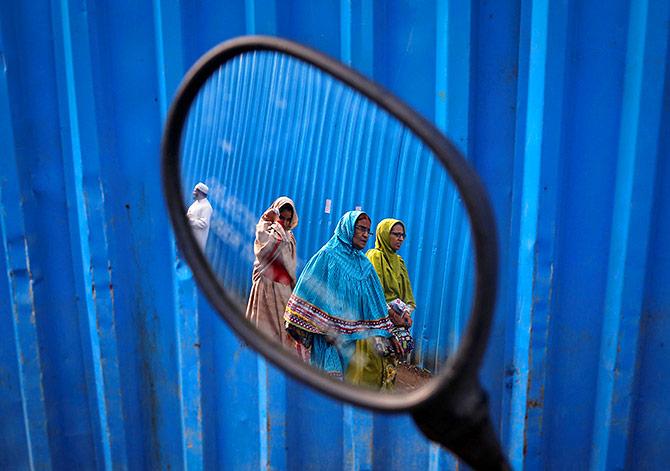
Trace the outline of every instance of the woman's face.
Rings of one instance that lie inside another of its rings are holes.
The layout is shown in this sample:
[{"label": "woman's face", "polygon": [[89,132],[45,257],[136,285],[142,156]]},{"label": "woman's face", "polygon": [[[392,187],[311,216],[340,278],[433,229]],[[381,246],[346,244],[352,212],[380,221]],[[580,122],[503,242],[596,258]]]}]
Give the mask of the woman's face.
[{"label": "woman's face", "polygon": [[291,222],[292,220],[293,214],[292,210],[288,209],[284,209],[280,211],[279,220],[282,226],[285,230],[289,230],[291,226]]},{"label": "woman's face", "polygon": [[370,235],[370,230],[371,224],[370,219],[362,215],[357,220],[354,227],[354,234],[352,244],[356,249],[362,250],[367,243]]},{"label": "woman's face", "polygon": [[389,237],[390,235],[390,244],[391,248],[395,251],[399,250],[404,241],[406,236],[404,226],[400,223],[396,223],[391,227]]}]

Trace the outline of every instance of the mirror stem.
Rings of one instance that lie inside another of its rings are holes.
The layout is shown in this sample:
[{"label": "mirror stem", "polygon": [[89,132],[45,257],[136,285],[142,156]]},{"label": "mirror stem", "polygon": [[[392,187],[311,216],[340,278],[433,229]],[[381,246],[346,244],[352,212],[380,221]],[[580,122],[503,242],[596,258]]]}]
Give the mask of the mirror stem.
[{"label": "mirror stem", "polygon": [[487,395],[475,377],[469,381],[465,378],[461,381],[453,381],[454,389],[449,388],[435,398],[423,404],[412,412],[413,419],[422,432],[430,439],[446,447],[473,468],[479,470],[510,470],[511,468],[503,452],[490,418]]}]

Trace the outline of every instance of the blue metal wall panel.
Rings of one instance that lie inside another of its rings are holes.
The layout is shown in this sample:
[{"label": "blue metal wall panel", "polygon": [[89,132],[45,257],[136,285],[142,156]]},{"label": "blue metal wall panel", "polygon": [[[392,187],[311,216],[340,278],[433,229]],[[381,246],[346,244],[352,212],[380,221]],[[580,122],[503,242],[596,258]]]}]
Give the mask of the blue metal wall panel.
[{"label": "blue metal wall panel", "polygon": [[[35,316],[42,365],[41,378],[44,391],[48,432],[52,452],[51,463],[54,467],[68,467],[77,462],[84,466],[95,466],[96,458],[84,363],[93,359],[83,357],[80,322],[71,241],[80,235],[70,232],[68,221],[72,214],[68,208],[59,121],[59,104],[57,99],[52,27],[52,13],[48,2],[39,4],[3,5],[3,34],[9,33],[3,42],[11,51],[7,59],[28,54],[42,67],[36,68],[23,61],[15,62],[19,67],[11,67],[12,62],[6,62],[10,103],[10,114],[14,123],[15,154],[3,157],[15,159],[20,193],[15,195],[15,204],[22,202],[24,214],[35,214],[39,217],[25,217],[27,248],[32,274]],[[11,21],[16,23],[10,27],[6,24]]]},{"label": "blue metal wall panel", "polygon": [[[558,459],[566,447],[576,450],[575,465],[588,468],[592,449],[593,413],[595,405],[595,380],[599,367],[600,331],[606,279],[607,253],[612,216],[612,189],[614,185],[618,128],[621,109],[622,78],[628,5],[615,4],[606,19],[597,23],[592,21],[596,6],[573,4],[567,27],[572,33],[566,63],[565,108],[564,145],[566,158],[561,159],[556,257],[554,267],[555,275],[548,352],[548,375],[544,401],[545,435],[542,445],[547,462]],[[619,54],[603,54],[601,50],[609,44],[614,45]],[[571,420],[575,413],[580,417],[579,421]],[[604,75],[611,78],[606,81],[599,80]],[[579,230],[585,227],[593,227],[588,231]]]},{"label": "blue metal wall panel", "polygon": [[[164,111],[185,68],[215,43],[243,33],[275,34],[305,43],[343,61],[389,88],[448,133],[474,163],[491,195],[499,227],[501,256],[500,295],[492,338],[482,375],[505,446],[517,468],[663,468],[670,458],[667,445],[670,404],[667,375],[670,298],[669,219],[670,54],[669,47],[670,1],[610,2],[605,15],[600,2],[456,2],[437,0],[410,2],[268,0],[153,2],[41,0],[27,3],[3,0],[0,9],[0,260],[0,373],[2,428],[0,463],[3,467],[131,469],[147,468],[318,469],[454,469],[458,462],[420,436],[408,417],[372,414],[339,404],[304,388],[267,365],[228,331],[195,288],[190,272],[178,260],[160,191],[158,149]],[[413,281],[427,298],[445,277],[426,259],[411,270]],[[417,179],[431,177],[408,166],[404,175]],[[257,201],[252,210],[254,220],[269,202]],[[418,193],[406,203],[414,208],[425,195]],[[421,214],[426,224],[437,219],[435,211]],[[303,246],[306,254],[317,247],[316,240]],[[420,253],[409,241],[403,250]],[[322,239],[333,229],[326,221]]]},{"label": "blue metal wall panel", "polygon": [[42,365],[36,323],[36,312],[33,291],[33,276],[28,255],[23,206],[15,202],[22,200],[16,165],[14,132],[11,118],[10,99],[5,67],[0,77],[0,130],[1,154],[7,157],[0,169],[0,224],[2,271],[0,287],[1,316],[3,339],[0,366],[3,390],[1,405],[3,443],[0,447],[0,464],[6,468],[41,467],[49,470],[51,463],[50,446],[48,436],[44,390],[42,382]]},{"label": "blue metal wall panel", "polygon": [[[664,459],[667,452],[661,444],[670,441],[670,429],[663,424],[670,424],[670,408],[667,404],[667,392],[670,385],[670,378],[663,373],[659,365],[667,364],[670,359],[670,353],[667,347],[667,333],[670,326],[670,316],[667,315],[670,296],[670,285],[667,281],[670,276],[670,253],[667,249],[667,239],[670,234],[670,187],[663,184],[670,176],[670,133],[664,131],[658,144],[657,166],[654,205],[652,212],[655,222],[650,239],[647,257],[655,257],[646,262],[654,267],[647,270],[637,353],[638,378],[630,398],[633,402],[629,420],[630,436],[626,444],[627,460],[625,465],[631,468],[635,466],[653,468]],[[661,129],[670,129],[670,88],[666,84],[662,101]],[[667,78],[670,71],[668,62],[665,63]]]}]

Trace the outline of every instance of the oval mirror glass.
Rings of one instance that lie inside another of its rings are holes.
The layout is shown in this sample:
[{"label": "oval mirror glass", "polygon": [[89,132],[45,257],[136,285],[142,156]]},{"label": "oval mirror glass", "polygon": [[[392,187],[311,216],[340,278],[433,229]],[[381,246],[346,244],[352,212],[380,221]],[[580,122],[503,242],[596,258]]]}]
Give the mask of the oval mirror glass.
[{"label": "oval mirror glass", "polygon": [[406,126],[378,104],[326,72],[293,56],[275,51],[251,51],[240,54],[213,71],[193,101],[183,129],[179,167],[188,224],[220,286],[235,300],[238,315],[246,318],[266,340],[302,364],[323,371],[334,380],[389,393],[408,393],[430,382],[456,350],[472,307],[475,269],[471,229],[467,213],[452,179],[427,145]]}]

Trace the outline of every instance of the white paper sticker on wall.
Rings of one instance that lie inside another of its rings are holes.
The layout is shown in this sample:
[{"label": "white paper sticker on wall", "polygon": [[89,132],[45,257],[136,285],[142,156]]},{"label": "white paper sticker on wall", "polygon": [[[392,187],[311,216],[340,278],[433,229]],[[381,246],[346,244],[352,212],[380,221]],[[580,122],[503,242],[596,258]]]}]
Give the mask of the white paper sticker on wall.
[{"label": "white paper sticker on wall", "polygon": [[362,209],[362,207],[360,206],[355,206],[355,210],[357,211],[361,211]]},{"label": "white paper sticker on wall", "polygon": [[331,210],[331,199],[326,199],[325,204],[325,208],[324,210],[326,214],[330,214]]}]

